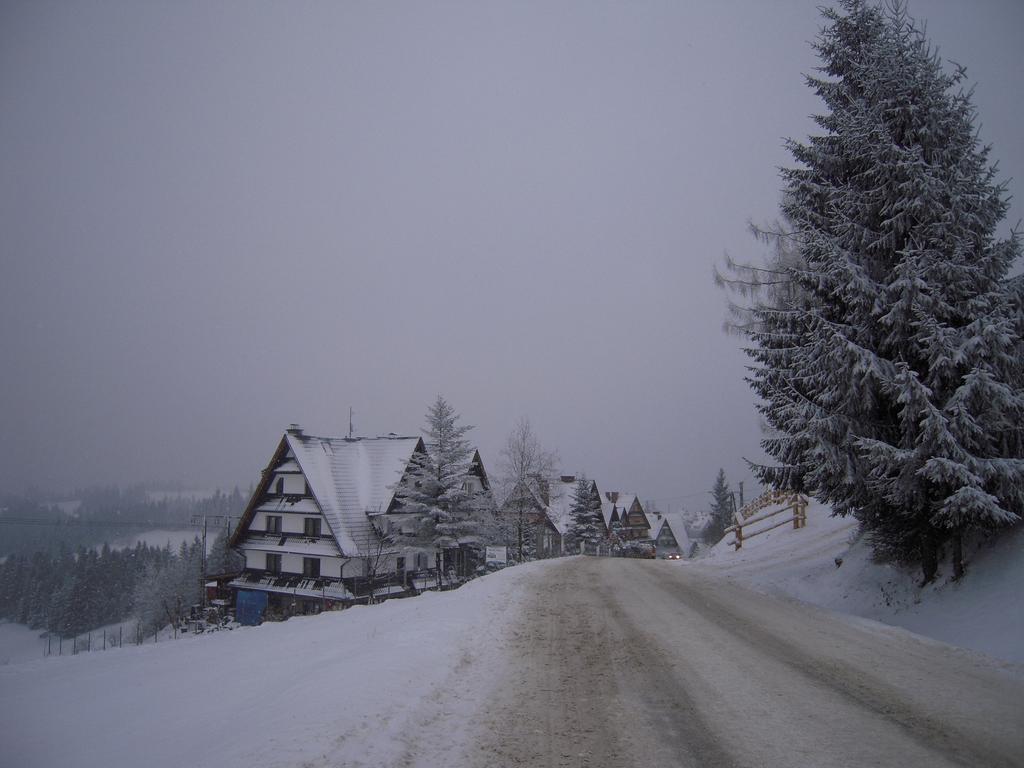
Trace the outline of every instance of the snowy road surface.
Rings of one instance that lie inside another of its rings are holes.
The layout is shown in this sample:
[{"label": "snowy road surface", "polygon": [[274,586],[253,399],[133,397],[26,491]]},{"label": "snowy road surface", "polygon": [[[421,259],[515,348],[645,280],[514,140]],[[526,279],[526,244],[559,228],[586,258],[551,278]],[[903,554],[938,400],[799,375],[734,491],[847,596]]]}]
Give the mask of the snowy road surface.
[{"label": "snowy road surface", "polygon": [[909,632],[759,595],[698,564],[566,557],[507,569],[450,592],[139,647],[0,665],[0,768],[144,766],[148,768],[433,768],[733,766],[803,768],[890,766],[1024,766],[1024,670],[915,636]]},{"label": "snowy road surface", "polygon": [[678,563],[572,558],[534,574],[526,621],[508,637],[508,675],[490,702],[474,719],[479,739],[461,762],[476,766],[692,766],[696,768],[792,766],[1024,766],[1024,685],[983,658],[865,622],[860,625],[803,605],[770,599]]}]

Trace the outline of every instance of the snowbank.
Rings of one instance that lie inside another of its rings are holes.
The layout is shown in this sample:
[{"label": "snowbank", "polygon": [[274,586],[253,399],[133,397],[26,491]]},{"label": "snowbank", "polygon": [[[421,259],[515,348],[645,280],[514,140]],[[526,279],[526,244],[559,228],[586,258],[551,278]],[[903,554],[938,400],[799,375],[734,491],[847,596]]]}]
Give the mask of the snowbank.
[{"label": "snowbank", "polygon": [[513,568],[476,580],[458,590],[255,627],[139,647],[0,666],[0,737],[6,761],[22,767],[64,765],[87,766],[142,765],[153,768],[187,765],[249,768],[304,765],[374,766],[403,764],[411,759],[430,766],[432,753],[447,754],[464,734],[430,728],[431,720],[443,714],[446,723],[464,723],[483,699],[502,668],[498,639],[508,630],[525,595],[516,584],[535,568],[550,567],[548,562]]},{"label": "snowbank", "polygon": [[[872,562],[869,546],[858,536],[855,521],[831,517],[828,508],[813,502],[808,510],[807,528],[797,531],[785,526],[744,541],[742,549],[735,551],[724,540],[694,565],[722,573],[731,579],[767,593],[785,595],[829,609],[886,623],[944,642],[980,651],[1007,661],[1024,663],[1024,602],[1019,585],[1024,584],[1024,526],[977,546],[968,558],[968,573],[960,583],[952,582],[949,564],[945,562],[939,580],[923,589],[917,586],[920,572]],[[837,568],[836,558],[843,560]]]}]

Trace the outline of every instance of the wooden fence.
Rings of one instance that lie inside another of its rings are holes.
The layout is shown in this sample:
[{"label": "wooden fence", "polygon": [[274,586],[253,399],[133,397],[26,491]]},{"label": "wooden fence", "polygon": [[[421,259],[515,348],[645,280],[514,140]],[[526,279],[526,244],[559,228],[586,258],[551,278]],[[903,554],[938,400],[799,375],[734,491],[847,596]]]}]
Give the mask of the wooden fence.
[{"label": "wooden fence", "polygon": [[[762,494],[740,509],[734,517],[736,523],[726,529],[726,533],[733,532],[735,536],[733,544],[736,550],[741,548],[744,540],[789,523],[797,530],[806,526],[806,512],[809,499],[799,494],[787,491],[770,490]],[[784,513],[791,513],[787,518],[745,535],[743,529]],[[777,509],[760,514],[763,510],[778,505],[784,505]]]}]

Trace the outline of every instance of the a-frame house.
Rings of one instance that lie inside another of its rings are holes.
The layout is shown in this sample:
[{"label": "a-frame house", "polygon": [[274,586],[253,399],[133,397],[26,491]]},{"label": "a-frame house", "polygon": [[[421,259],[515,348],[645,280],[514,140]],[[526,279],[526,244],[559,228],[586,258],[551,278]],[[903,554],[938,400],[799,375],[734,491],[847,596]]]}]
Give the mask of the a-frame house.
[{"label": "a-frame house", "polygon": [[678,553],[684,557],[688,557],[693,548],[687,533],[685,521],[680,513],[647,513],[651,524],[649,536],[656,546],[656,553],[660,556],[672,553]]},{"label": "a-frame house", "polygon": [[[442,585],[440,571],[451,555],[404,544],[402,539],[414,535],[415,519],[404,513],[396,493],[416,453],[425,451],[423,440],[417,437],[337,438],[310,436],[293,424],[282,437],[229,543],[245,557],[245,572],[230,585],[236,590],[236,612],[242,623],[256,623],[267,609],[285,615],[316,612],[337,605]],[[465,481],[467,490],[488,489],[487,479],[477,452]]]},{"label": "a-frame house", "polygon": [[615,491],[605,492],[605,500],[602,506],[603,515],[610,531],[615,524],[618,537],[624,541],[632,541],[648,539],[651,525],[641,503],[636,495],[622,493]]}]

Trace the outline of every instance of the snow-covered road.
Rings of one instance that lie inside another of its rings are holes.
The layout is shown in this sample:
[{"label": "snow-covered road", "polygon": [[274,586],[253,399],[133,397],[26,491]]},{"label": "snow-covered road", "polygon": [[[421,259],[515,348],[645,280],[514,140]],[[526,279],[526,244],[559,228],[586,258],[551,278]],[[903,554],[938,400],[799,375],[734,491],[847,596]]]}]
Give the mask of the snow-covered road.
[{"label": "snow-covered road", "polygon": [[572,558],[533,574],[525,621],[509,639],[509,674],[474,720],[478,738],[462,765],[767,767],[888,766],[1024,766],[1024,683],[982,657],[868,622],[849,621],[802,604],[764,597],[683,563]]},{"label": "snow-covered road", "polygon": [[1024,680],[1021,669],[898,630],[756,593],[699,564],[576,557],[507,569],[450,592],[154,645],[0,665],[0,766],[107,768],[111,766],[255,768],[590,766],[658,766],[826,768],[830,766],[1024,766]]}]

